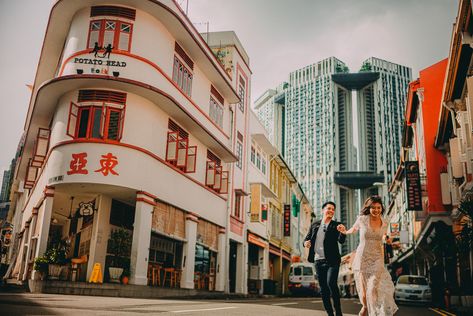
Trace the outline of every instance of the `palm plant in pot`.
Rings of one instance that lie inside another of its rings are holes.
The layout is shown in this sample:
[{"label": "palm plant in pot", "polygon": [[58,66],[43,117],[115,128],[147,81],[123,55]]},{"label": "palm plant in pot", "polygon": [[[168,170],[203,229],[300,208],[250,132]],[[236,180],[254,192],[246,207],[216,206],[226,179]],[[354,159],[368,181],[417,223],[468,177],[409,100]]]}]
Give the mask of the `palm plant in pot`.
[{"label": "palm plant in pot", "polygon": [[112,254],[110,264],[108,270],[109,270],[110,282],[120,283],[120,279],[129,257],[131,250],[131,236],[130,232],[126,229],[122,227],[112,231],[110,236],[109,243],[108,252]]},{"label": "palm plant in pot", "polygon": [[46,251],[43,258],[48,262],[48,278],[57,280],[60,277],[63,267],[68,261],[67,254],[70,248],[69,244],[64,240],[60,240],[56,241],[53,241]]}]

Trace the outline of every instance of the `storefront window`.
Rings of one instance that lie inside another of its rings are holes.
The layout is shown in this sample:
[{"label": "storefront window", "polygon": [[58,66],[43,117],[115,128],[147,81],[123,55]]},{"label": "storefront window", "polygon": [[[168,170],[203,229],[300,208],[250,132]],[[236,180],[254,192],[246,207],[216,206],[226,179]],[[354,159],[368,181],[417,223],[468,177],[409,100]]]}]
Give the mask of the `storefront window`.
[{"label": "storefront window", "polygon": [[216,253],[205,247],[201,245],[197,244],[196,246],[195,263],[195,284],[197,289],[214,290],[216,271]]},{"label": "storefront window", "polygon": [[166,267],[180,267],[182,258],[182,242],[161,236],[154,234],[151,237],[149,257],[149,262],[158,264],[165,268]]}]

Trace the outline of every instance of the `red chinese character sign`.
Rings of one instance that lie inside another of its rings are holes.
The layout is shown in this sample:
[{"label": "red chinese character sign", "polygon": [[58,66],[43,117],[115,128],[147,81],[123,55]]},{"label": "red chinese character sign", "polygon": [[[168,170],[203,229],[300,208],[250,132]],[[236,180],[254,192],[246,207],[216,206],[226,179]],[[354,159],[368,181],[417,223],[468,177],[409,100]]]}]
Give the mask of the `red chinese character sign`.
[{"label": "red chinese character sign", "polygon": [[[72,158],[69,165],[69,169],[67,172],[68,175],[79,174],[88,174],[88,170],[86,169],[88,161],[87,159],[87,153],[84,152],[80,153],[73,153]],[[118,164],[118,158],[111,153],[104,154],[106,155],[101,155],[100,164],[100,168],[94,171],[98,173],[102,173],[104,176],[108,176],[110,174],[115,175],[119,175],[115,168]]]},{"label": "red chinese character sign", "polygon": [[407,210],[414,211],[422,211],[422,194],[421,187],[418,161],[406,161],[404,164],[405,170],[405,174],[407,193],[407,197],[408,205]]},{"label": "red chinese character sign", "polygon": [[118,160],[116,156],[114,156],[110,153],[101,156],[103,159],[100,160],[101,168],[97,170],[94,171],[97,172],[101,172],[104,176],[108,176],[109,172],[110,173],[114,175],[118,175],[118,174],[114,169],[118,164]]},{"label": "red chinese character sign", "polygon": [[72,154],[72,159],[70,162],[70,168],[67,172],[68,175],[77,174],[88,174],[88,170],[86,169],[85,168],[87,164],[87,153],[83,152],[84,153],[80,153]]},{"label": "red chinese character sign", "polygon": [[290,228],[291,222],[290,224],[291,218],[291,208],[290,204],[284,204],[284,214],[283,212],[284,219],[283,224],[284,222],[283,232],[284,230],[284,237],[286,237],[290,236]]}]

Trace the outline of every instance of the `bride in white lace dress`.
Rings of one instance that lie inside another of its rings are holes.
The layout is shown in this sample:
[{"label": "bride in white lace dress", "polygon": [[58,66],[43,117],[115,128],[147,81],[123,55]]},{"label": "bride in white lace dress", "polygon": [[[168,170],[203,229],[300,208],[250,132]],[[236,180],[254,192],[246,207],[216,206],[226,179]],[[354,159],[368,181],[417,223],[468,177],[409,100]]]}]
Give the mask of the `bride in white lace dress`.
[{"label": "bride in white lace dress", "polygon": [[384,207],[382,203],[382,199],[378,196],[372,196],[367,199],[361,212],[353,227],[348,230],[342,225],[336,227],[341,233],[350,234],[360,231],[360,240],[353,263],[352,268],[354,272],[356,285],[360,301],[363,306],[359,314],[362,316],[393,316],[398,309],[394,299],[394,285],[389,274],[384,265],[383,242],[383,236],[386,232],[387,228],[387,223],[383,219]]}]

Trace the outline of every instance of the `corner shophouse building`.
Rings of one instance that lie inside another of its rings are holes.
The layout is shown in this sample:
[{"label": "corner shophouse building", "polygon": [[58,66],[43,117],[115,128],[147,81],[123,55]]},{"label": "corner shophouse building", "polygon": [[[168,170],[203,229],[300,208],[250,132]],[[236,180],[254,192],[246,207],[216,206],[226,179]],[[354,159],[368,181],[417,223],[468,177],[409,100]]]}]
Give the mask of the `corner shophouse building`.
[{"label": "corner shophouse building", "polygon": [[[32,270],[34,258],[43,256],[54,234],[72,242],[69,257],[87,256],[87,262],[82,264],[79,280],[89,279],[95,263],[100,263],[103,271],[109,266],[108,239],[113,228],[124,226],[132,236],[130,258],[131,284],[149,285],[149,268],[155,264],[180,270],[180,287],[223,291],[228,289],[227,263],[229,235],[237,242],[235,248],[241,253],[243,238],[243,212],[232,214],[237,200],[244,208],[245,176],[246,134],[250,79],[248,58],[232,31],[219,34],[232,44],[227,48],[226,62],[234,66],[225,70],[175,1],[139,1],[125,0],[116,2],[60,0],[52,8],[36,76],[25,127],[26,138],[15,181],[21,188],[15,213],[18,253],[11,276],[19,280],[36,279],[40,276]],[[89,202],[95,210],[91,216],[78,216],[79,204]],[[240,159],[244,165],[236,169],[233,163]],[[239,270],[234,280],[245,279]],[[243,266],[244,255],[239,255],[239,266]],[[234,290],[243,292],[242,284]]]}]

